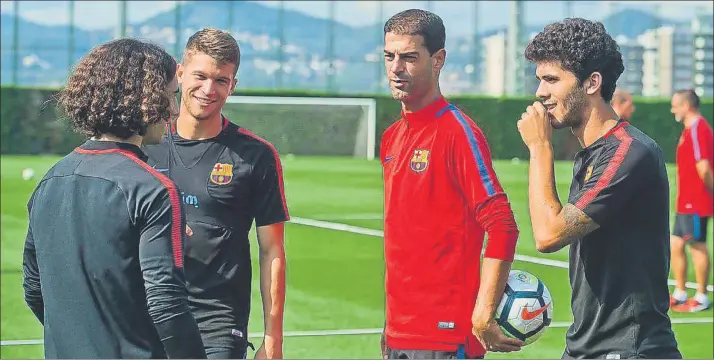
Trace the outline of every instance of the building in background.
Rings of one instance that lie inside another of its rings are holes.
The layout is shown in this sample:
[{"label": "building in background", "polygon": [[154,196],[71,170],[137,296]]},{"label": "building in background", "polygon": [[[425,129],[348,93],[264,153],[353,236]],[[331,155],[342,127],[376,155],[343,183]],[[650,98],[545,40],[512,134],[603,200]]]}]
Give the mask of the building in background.
[{"label": "building in background", "polygon": [[643,88],[642,92],[643,96],[664,97],[670,97],[676,89],[692,88],[694,79],[693,42],[692,33],[688,26],[664,26],[648,30],[637,39],[644,48],[643,61]]},{"label": "building in background", "polygon": [[624,36],[618,36],[616,40],[620,48],[624,67],[624,71],[619,78],[617,82],[617,87],[622,88],[634,95],[639,96],[643,94],[643,64],[644,46],[639,43],[634,39],[631,39]]},{"label": "building in background", "polygon": [[482,40],[482,48],[483,59],[482,57],[483,71],[481,89],[484,94],[495,96],[500,96],[506,94],[506,78],[507,44],[507,33],[503,31],[487,37]]},{"label": "building in background", "polygon": [[[522,58],[524,58],[522,84],[521,88],[523,89],[524,95],[529,96],[534,96],[538,88],[540,82],[536,76],[536,64],[528,61],[521,55]],[[535,32],[529,33],[528,41],[521,52],[521,54],[525,51],[525,46],[539,33]]]},{"label": "building in background", "polygon": [[712,17],[701,15],[692,20],[692,26],[691,28],[693,40],[693,48],[694,52],[693,57],[694,62],[693,77],[694,88],[696,93],[701,97],[710,97],[714,96],[714,27]]}]

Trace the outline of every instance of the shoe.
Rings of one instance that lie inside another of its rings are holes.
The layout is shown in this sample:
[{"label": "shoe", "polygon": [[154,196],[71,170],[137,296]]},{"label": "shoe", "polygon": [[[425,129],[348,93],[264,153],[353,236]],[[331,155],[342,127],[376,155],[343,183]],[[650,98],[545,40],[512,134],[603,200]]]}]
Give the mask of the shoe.
[{"label": "shoe", "polygon": [[683,301],[679,300],[678,300],[671,295],[670,296],[670,300],[669,304],[671,309],[672,307],[686,303],[686,300]]},{"label": "shoe", "polygon": [[693,298],[691,298],[685,302],[681,304],[675,305],[672,308],[673,311],[683,313],[699,312],[700,311],[706,310],[711,307],[711,301],[705,304],[701,303]]}]

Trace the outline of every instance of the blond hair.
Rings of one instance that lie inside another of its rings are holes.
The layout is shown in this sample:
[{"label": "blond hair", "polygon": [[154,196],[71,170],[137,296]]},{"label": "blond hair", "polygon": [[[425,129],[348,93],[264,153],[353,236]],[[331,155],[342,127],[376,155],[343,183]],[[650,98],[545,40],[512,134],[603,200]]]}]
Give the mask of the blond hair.
[{"label": "blond hair", "polygon": [[235,73],[237,74],[240,62],[240,50],[237,42],[233,36],[228,32],[223,30],[212,28],[203,28],[191,36],[188,40],[184,53],[184,60],[197,53],[203,53],[210,56],[220,65],[231,64],[235,65]]}]

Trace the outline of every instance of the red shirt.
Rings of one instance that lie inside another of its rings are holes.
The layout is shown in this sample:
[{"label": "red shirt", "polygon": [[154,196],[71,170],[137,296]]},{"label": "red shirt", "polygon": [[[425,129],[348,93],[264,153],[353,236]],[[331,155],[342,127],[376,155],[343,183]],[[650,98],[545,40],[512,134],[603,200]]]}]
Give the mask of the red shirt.
[{"label": "red shirt", "polygon": [[486,352],[472,334],[471,318],[480,284],[480,264],[485,232],[490,236],[484,257],[513,261],[518,232],[510,205],[492,167],[490,150],[483,134],[473,121],[442,97],[418,112],[402,114],[402,118],[386,130],[382,139],[380,155],[384,170],[385,203],[386,319],[386,346],[395,349],[454,351],[463,344],[469,357],[482,355]]},{"label": "red shirt", "polygon": [[696,163],[700,160],[708,160],[711,167],[714,156],[712,129],[704,118],[700,118],[688,128],[684,128],[678,144],[676,157],[677,167],[677,213],[686,214],[697,214],[701,216],[714,216],[714,210],[712,193],[708,191],[704,182],[700,177],[696,168]]}]

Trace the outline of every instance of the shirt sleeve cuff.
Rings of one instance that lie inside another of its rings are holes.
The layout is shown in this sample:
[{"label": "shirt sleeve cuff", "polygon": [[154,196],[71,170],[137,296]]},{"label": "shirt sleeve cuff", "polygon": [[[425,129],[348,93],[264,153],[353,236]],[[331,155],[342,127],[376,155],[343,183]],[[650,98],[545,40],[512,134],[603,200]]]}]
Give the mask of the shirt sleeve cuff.
[{"label": "shirt sleeve cuff", "polygon": [[496,232],[488,234],[488,240],[484,256],[486,258],[492,258],[512,262],[514,259],[516,246],[519,234],[519,231],[510,231],[506,232]]}]

